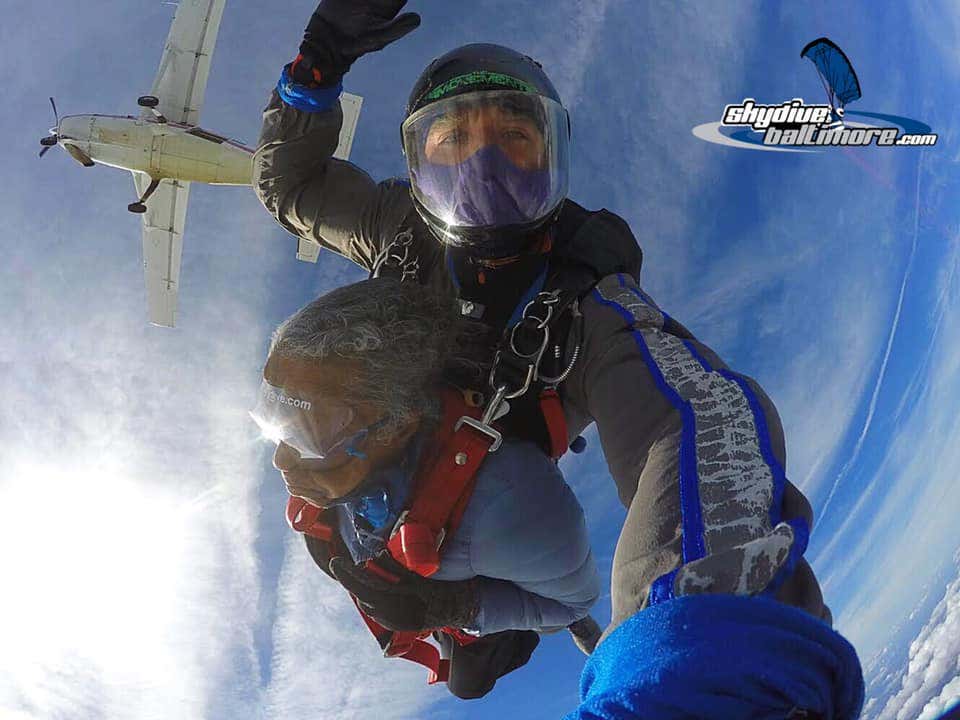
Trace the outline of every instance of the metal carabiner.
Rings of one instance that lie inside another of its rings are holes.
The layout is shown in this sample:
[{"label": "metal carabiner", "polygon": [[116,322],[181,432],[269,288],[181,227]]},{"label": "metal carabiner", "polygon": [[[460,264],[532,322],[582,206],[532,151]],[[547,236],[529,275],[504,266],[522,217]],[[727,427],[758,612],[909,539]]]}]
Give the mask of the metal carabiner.
[{"label": "metal carabiner", "polygon": [[[555,387],[565,380],[573,369],[579,356],[581,349],[583,326],[583,315],[579,307],[579,300],[575,299],[571,307],[571,311],[574,320],[579,326],[575,332],[580,336],[576,345],[571,355],[571,358],[565,369],[558,375],[554,377],[541,376],[538,369],[537,379],[549,387]],[[560,356],[560,346],[556,345],[557,356],[558,360]]]},{"label": "metal carabiner", "polygon": [[[538,329],[545,329],[553,315],[553,305],[557,303],[559,299],[559,290],[553,291],[545,291],[541,292],[525,306],[521,316],[521,320],[531,319],[537,321],[538,325]],[[546,318],[541,318],[533,314],[530,310],[538,303],[542,303],[546,308]]]},{"label": "metal carabiner", "polygon": [[533,364],[538,367],[543,354],[549,342],[549,328],[546,326],[536,328],[543,333],[540,345],[536,350],[530,353],[524,353],[519,350],[516,345],[516,334],[523,321],[522,319],[521,322],[517,323],[511,330],[509,346],[511,351],[518,357],[523,359],[532,360]]},{"label": "metal carabiner", "polygon": [[528,363],[526,375],[523,383],[517,390],[506,392],[506,385],[498,385],[496,381],[496,373],[502,353],[499,349],[495,355],[493,365],[490,372],[488,380],[488,385],[492,388],[497,388],[496,392],[499,393],[501,389],[505,392],[503,399],[513,399],[522,395],[528,390],[536,374],[536,367],[534,362]]}]

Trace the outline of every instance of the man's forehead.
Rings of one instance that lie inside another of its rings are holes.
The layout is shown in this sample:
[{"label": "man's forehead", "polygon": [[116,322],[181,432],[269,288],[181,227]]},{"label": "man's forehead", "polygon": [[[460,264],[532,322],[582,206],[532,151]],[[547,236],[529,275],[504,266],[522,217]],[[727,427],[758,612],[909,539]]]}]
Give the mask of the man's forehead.
[{"label": "man's forehead", "polygon": [[341,364],[309,358],[291,358],[274,353],[269,356],[263,371],[263,378],[271,385],[317,393],[326,393],[335,392],[341,385],[345,374]]},{"label": "man's forehead", "polygon": [[505,117],[513,119],[524,119],[533,122],[534,118],[530,110],[506,103],[490,102],[472,106],[454,107],[437,115],[433,122],[455,122],[479,116],[492,117]]}]

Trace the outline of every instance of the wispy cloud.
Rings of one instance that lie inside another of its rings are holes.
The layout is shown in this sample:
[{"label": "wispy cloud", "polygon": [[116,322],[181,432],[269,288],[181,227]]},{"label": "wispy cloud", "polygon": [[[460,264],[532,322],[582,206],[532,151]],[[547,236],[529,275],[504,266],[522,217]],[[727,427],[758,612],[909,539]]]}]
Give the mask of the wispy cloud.
[{"label": "wispy cloud", "polygon": [[425,717],[428,704],[445,697],[444,686],[425,687],[425,671],[418,665],[400,660],[385,660],[374,639],[362,624],[360,617],[345,592],[315,566],[300,537],[291,536],[285,544],[285,556],[278,599],[278,618],[275,625],[272,679],[265,691],[263,705],[265,717],[305,716],[346,720],[371,717],[371,708],[377,708],[375,715],[385,720]]},{"label": "wispy cloud", "polygon": [[837,490],[859,457],[867,437],[876,410],[877,402],[883,383],[900,320],[905,294],[912,275],[913,263],[916,252],[919,233],[920,205],[920,188],[923,154],[917,160],[916,193],[915,197],[914,224],[909,256],[907,260],[899,290],[896,307],[890,326],[883,356],[871,396],[866,417],[855,445],[834,480],[826,499],[820,509],[821,513],[826,513]]},{"label": "wispy cloud", "polygon": [[[830,542],[825,545],[819,559],[828,570],[823,579],[825,587],[843,591],[849,600],[837,620],[867,653],[875,649],[882,638],[874,629],[885,619],[903,617],[915,603],[913,592],[921,579],[930,576],[957,540],[955,522],[942,509],[960,504],[960,494],[956,482],[956,468],[960,466],[960,450],[952,440],[960,434],[960,426],[953,403],[960,393],[958,363],[954,350],[960,342],[960,329],[953,322],[938,323],[929,354],[930,362],[922,382],[909,385],[915,397],[910,409],[901,409],[895,433],[887,445],[873,474],[878,480],[864,483]],[[955,314],[958,301],[956,284],[938,288],[933,317]],[[945,259],[955,263],[957,256],[955,244]],[[871,571],[863,574],[863,566],[870,565]],[[943,278],[954,278],[954,273],[945,273]]]}]

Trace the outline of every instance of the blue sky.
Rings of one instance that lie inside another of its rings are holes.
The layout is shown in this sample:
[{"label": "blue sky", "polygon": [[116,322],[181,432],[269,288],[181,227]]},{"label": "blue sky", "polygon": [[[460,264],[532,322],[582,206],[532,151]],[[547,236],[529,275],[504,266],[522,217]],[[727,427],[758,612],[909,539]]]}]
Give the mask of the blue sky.
[{"label": "blue sky", "polygon": [[[411,1],[424,25],[388,50],[357,62],[344,84],[365,99],[351,158],[378,180],[405,172],[397,133],[408,89],[430,59],[464,42],[508,44],[537,58],[555,81],[573,124],[571,197],[589,208],[605,207],[627,218],[645,251],[643,287],[736,369],[758,379],[778,406],[787,433],[788,475],[808,494],[819,517],[809,552],[839,626],[860,651],[869,678],[867,718],[927,718],[960,696],[959,529],[951,511],[960,505],[958,262],[960,251],[956,44],[960,15],[946,3],[694,3],[560,0],[551,3]],[[125,210],[134,197],[130,175],[106,168],[83,169],[58,149],[37,161],[37,140],[52,123],[47,95],[55,95],[61,113],[136,113],[136,97],[149,91],[174,7],[151,0],[39,1],[9,11],[0,32],[8,110],[0,119],[8,149],[3,168],[0,358],[0,532],[6,591],[0,601],[0,711],[11,718],[368,716],[372,702],[382,717],[557,718],[575,706],[582,657],[565,636],[546,637],[530,665],[500,682],[488,699],[463,704],[424,684],[420,669],[383,660],[343,597],[316,569],[283,522],[283,488],[246,413],[256,390],[269,334],[280,320],[325,289],[363,277],[348,262],[326,255],[316,267],[295,261],[295,240],[272,222],[249,189],[193,186],[186,225],[178,329],[168,332],[145,324],[139,219]],[[864,98],[850,108],[922,119],[941,135],[933,149],[852,149],[807,156],[741,151],[703,143],[690,130],[746,96],[773,103],[796,97],[820,102],[819,82],[798,51],[821,34],[836,40],[857,67]],[[201,120],[206,128],[254,144],[269,90],[294,51],[313,6],[227,0]],[[587,454],[564,461],[563,471],[585,507],[597,558],[606,574],[622,514],[593,434]],[[610,614],[606,595],[594,613],[603,621]]]}]

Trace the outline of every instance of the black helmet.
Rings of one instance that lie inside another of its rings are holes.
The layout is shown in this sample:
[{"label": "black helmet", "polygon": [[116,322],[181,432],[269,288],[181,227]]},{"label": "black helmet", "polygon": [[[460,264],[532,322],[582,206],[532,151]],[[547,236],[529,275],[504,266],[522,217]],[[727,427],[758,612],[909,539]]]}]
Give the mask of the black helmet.
[{"label": "black helmet", "polygon": [[438,239],[447,244],[466,248],[480,257],[495,258],[519,254],[531,240],[536,230],[556,218],[568,189],[570,120],[551,81],[536,61],[509,48],[491,44],[469,44],[456,49],[434,60],[419,77],[411,92],[400,133],[411,182],[411,195],[416,209]]}]

